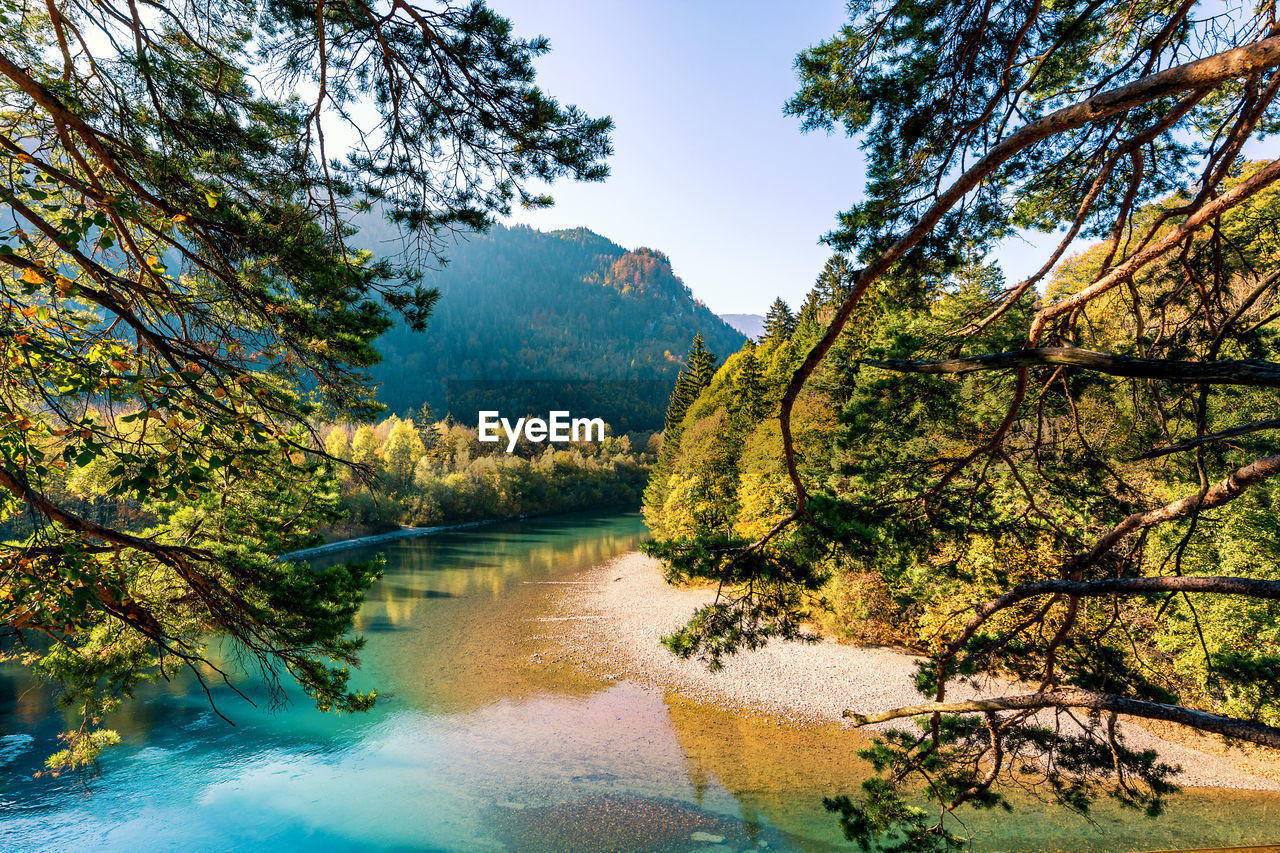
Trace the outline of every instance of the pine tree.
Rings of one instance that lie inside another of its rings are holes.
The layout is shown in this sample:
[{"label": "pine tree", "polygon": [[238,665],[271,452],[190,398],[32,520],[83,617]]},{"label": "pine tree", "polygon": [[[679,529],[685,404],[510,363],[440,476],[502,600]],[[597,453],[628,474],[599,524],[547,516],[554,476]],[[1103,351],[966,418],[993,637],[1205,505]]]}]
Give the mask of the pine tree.
[{"label": "pine tree", "polygon": [[417,427],[419,435],[425,449],[429,451],[434,446],[440,434],[436,428],[433,410],[429,403],[425,402],[420,406],[416,415],[413,420]]},{"label": "pine tree", "polygon": [[693,341],[684,367],[679,373],[669,401],[664,424],[664,433],[670,437],[678,428],[689,408],[703,389],[708,386],[715,371],[716,357],[705,346],[700,334],[696,334]]},{"label": "pine tree", "polygon": [[715,372],[716,362],[716,355],[706,348],[700,333],[695,335],[686,363],[686,368],[690,374],[693,390],[694,400],[700,392],[709,385]]},{"label": "pine tree", "polygon": [[660,508],[663,504],[670,464],[678,449],[681,426],[686,414],[703,390],[708,387],[715,373],[716,359],[714,353],[707,349],[700,334],[695,334],[684,367],[678,375],[669,401],[664,423],[662,452],[657,461],[645,493],[644,503],[646,507]]},{"label": "pine tree", "polygon": [[840,304],[849,292],[850,282],[853,272],[846,257],[842,255],[834,255],[828,259],[796,316],[790,339],[799,346],[802,351],[813,345],[825,331]]},{"label": "pine tree", "polygon": [[796,326],[796,318],[789,306],[782,298],[778,296],[772,304],[765,319],[765,332],[761,341],[778,341],[789,339]]},{"label": "pine tree", "polygon": [[746,425],[753,425],[761,420],[767,412],[767,386],[754,345],[748,343],[741,357],[739,370],[734,383],[736,412],[740,415]]},{"label": "pine tree", "polygon": [[674,435],[694,398],[693,381],[686,369],[682,369],[678,375],[670,397],[664,421],[664,435]]},{"label": "pine tree", "polygon": [[854,273],[846,256],[837,254],[830,257],[826,262],[815,283],[814,290],[821,307],[833,308],[840,304],[849,293],[851,279]]}]

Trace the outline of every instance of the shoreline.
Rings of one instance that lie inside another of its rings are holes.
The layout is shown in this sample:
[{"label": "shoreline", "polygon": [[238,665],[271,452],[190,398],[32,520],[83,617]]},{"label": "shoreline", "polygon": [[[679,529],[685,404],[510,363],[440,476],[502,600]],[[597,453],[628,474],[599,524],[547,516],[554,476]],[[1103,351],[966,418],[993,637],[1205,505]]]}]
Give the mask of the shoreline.
[{"label": "shoreline", "polygon": [[277,559],[302,559],[323,554],[403,539],[417,538],[500,523],[578,514],[589,514],[620,507],[624,505],[597,508],[528,513],[427,527],[414,527],[403,525],[398,529],[378,534],[353,537],[281,554]]},{"label": "shoreline", "polygon": [[[552,616],[576,624],[573,636],[561,636],[555,644],[563,660],[601,678],[636,683],[643,688],[675,693],[684,699],[740,713],[776,718],[779,725],[837,724],[854,735],[860,731],[841,715],[846,708],[866,715],[920,702],[913,685],[917,656],[885,647],[845,645],[825,638],[813,643],[773,641],[761,649],[727,657],[722,671],[712,673],[701,661],[677,659],[660,644],[660,637],[685,623],[694,610],[715,597],[712,589],[681,589],[665,584],[657,561],[633,551],[588,570],[556,597]],[[1280,792],[1280,781],[1258,773],[1244,754],[1213,754],[1157,735],[1133,723],[1122,723],[1128,747],[1156,749],[1165,761],[1183,767],[1173,781],[1182,786]],[[893,723],[863,727],[874,732],[893,728]],[[965,691],[957,685],[951,692],[960,697]]]},{"label": "shoreline", "polygon": [[276,559],[303,559],[314,556],[402,539],[420,538],[446,532],[477,527],[507,521],[513,521],[533,517],[529,515],[522,515],[427,527],[415,527],[403,526],[399,529],[382,533],[339,540],[321,545],[282,554]]}]

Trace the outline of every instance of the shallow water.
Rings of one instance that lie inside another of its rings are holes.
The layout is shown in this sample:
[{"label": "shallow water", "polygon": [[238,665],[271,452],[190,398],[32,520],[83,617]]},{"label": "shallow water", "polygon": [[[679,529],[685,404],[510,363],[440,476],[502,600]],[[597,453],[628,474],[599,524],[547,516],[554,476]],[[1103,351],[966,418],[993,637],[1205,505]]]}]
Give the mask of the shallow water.
[{"label": "shallow water", "polygon": [[[13,667],[0,668],[0,851],[314,851],[503,850],[536,851],[848,850],[821,804],[823,795],[855,791],[867,768],[853,755],[861,736],[832,726],[792,729],[586,675],[554,660],[551,635],[572,629],[572,622],[544,621],[549,600],[586,568],[634,548],[645,533],[638,516],[576,515],[491,526],[378,546],[389,557],[386,577],[372,591],[357,625],[368,638],[359,685],[378,688],[383,700],[368,714],[340,717],[318,713],[302,699],[275,711],[256,709],[222,689],[214,697],[235,728],[218,718],[190,680],[155,686],[110,721],[125,743],[107,754],[87,796],[71,779],[32,778],[65,722],[48,692]],[[1102,808],[1094,826],[1046,807],[1024,802],[1009,816],[972,816],[986,830],[975,849],[989,851],[1124,850],[1265,842],[1280,837],[1280,795],[1192,791],[1174,802],[1169,816],[1156,821]]]}]

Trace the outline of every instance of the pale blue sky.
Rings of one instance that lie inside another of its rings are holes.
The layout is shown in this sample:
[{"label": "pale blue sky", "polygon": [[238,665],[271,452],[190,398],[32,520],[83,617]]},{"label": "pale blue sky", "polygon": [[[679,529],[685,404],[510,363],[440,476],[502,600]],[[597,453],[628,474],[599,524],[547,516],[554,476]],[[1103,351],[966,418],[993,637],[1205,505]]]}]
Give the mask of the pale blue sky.
[{"label": "pale blue sky", "polygon": [[[559,183],[550,190],[558,202],[550,210],[518,211],[509,219],[546,230],[585,226],[628,248],[646,246],[668,253],[676,271],[700,298],[718,313],[763,313],[776,295],[798,307],[830,252],[818,239],[834,226],[836,214],[861,198],[865,165],[857,141],[840,134],[800,133],[799,122],[781,111],[796,87],[795,54],[835,33],[847,19],[844,0],[797,0],[790,2],[711,0],[488,0],[494,9],[510,18],[520,36],[547,35],[552,51],[537,62],[539,84],[564,102],[575,103],[594,115],[611,114],[616,124],[610,179],[600,184]],[[1032,234],[1007,241],[994,253],[1012,283],[1037,270],[1056,243],[1056,235]],[[1246,150],[1252,157],[1265,154],[1256,142]]]},{"label": "pale blue sky", "polygon": [[[668,253],[676,271],[700,298],[718,313],[763,313],[778,294],[797,308],[831,251],[818,240],[835,225],[835,215],[860,199],[865,170],[857,142],[841,134],[801,133],[796,119],[783,115],[783,106],[796,87],[794,60],[798,52],[831,36],[847,19],[844,0],[798,0],[794,2],[731,2],[724,0],[490,0],[493,8],[510,18],[521,35],[548,35],[552,50],[537,65],[540,85],[563,101],[614,118],[616,125],[612,174],[604,184],[559,183],[551,190],[558,203],[549,210],[519,211],[510,218],[545,230],[585,226],[629,248],[648,246]],[[1034,234],[1034,243],[1013,240],[996,253],[1010,280],[1034,271],[1042,262],[1051,238]]]},{"label": "pale blue sky", "polygon": [[777,294],[797,305],[831,252],[817,241],[834,223],[834,215],[858,199],[864,176],[857,144],[842,135],[800,134],[797,121],[782,114],[783,105],[795,88],[794,57],[798,52],[834,33],[845,19],[843,0],[809,0],[792,3],[753,3],[640,0],[490,0],[493,8],[511,19],[520,35],[548,35],[553,50],[536,65],[543,89],[594,114],[611,114],[616,124],[612,176],[603,184],[558,183],[552,190],[557,206],[545,211],[520,211],[511,219],[546,230],[583,225],[629,248],[648,246],[669,254],[676,273],[716,312],[761,314]]}]

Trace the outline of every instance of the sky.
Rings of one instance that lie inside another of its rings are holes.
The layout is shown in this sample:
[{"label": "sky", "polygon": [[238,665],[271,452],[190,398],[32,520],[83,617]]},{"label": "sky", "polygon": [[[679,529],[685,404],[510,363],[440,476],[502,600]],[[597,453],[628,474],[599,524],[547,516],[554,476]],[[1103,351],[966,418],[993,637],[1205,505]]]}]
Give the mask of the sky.
[{"label": "sky", "polygon": [[547,230],[584,226],[630,249],[643,246],[663,251],[694,294],[719,313],[763,313],[777,295],[798,307],[831,252],[818,239],[835,225],[835,214],[859,200],[865,172],[857,143],[842,134],[800,133],[798,119],[783,115],[783,106],[796,87],[795,54],[835,33],[846,19],[844,0],[806,0],[789,3],[738,3],[721,0],[591,0],[490,0],[492,8],[511,19],[518,35],[547,35],[552,51],[537,62],[538,85],[564,103],[574,103],[595,115],[611,115],[616,125],[610,177],[601,184],[560,181],[550,189],[557,202],[550,210],[518,211],[508,220]]},{"label": "sky", "polygon": [[[834,227],[836,214],[860,200],[866,170],[857,141],[839,132],[801,134],[798,120],[782,113],[797,84],[793,61],[799,52],[832,36],[847,19],[844,0],[794,0],[787,2],[712,0],[489,0],[492,8],[511,19],[519,36],[547,35],[552,51],[536,62],[539,85],[564,103],[575,103],[593,115],[611,115],[616,125],[610,178],[596,185],[561,181],[550,188],[557,204],[549,210],[517,211],[507,221],[549,230],[584,226],[630,249],[644,246],[667,253],[678,276],[717,313],[764,313],[777,295],[798,308],[831,251],[818,240]],[[1008,239],[992,252],[1010,283],[1034,273],[1052,251],[1060,234],[1028,234]],[[1245,155],[1267,157],[1267,143],[1251,143]]]}]

